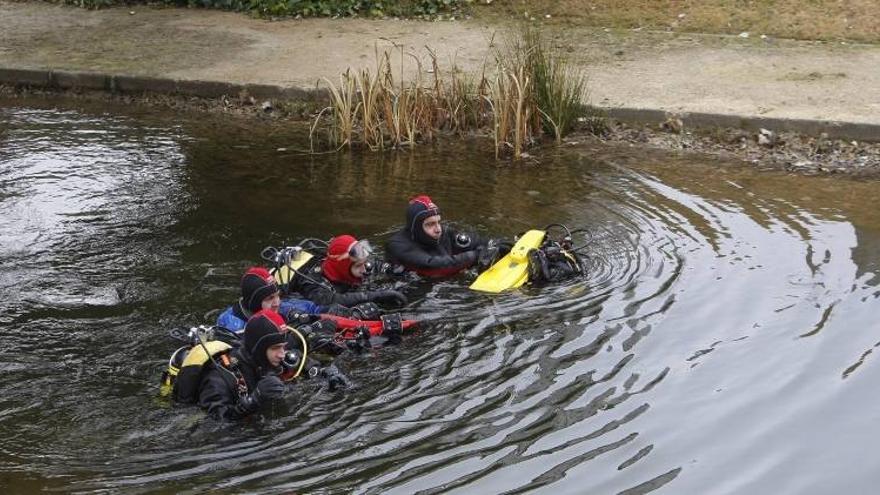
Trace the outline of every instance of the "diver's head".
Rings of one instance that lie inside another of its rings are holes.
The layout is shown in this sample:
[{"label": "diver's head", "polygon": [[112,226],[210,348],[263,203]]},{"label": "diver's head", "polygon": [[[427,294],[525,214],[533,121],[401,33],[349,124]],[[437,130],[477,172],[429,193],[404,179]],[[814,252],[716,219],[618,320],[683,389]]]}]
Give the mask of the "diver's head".
[{"label": "diver's head", "polygon": [[335,237],[329,242],[327,256],[322,263],[322,270],[327,279],[333,282],[355,285],[360,283],[366,271],[366,264],[373,251],[369,242],[365,240],[359,240],[348,234]]},{"label": "diver's head", "polygon": [[442,235],[441,213],[439,209],[429,196],[425,195],[420,195],[411,199],[407,208],[406,219],[406,229],[409,233],[411,239],[427,246],[433,246],[437,245]]},{"label": "diver's head", "polygon": [[286,333],[286,327],[283,318],[273,310],[262,310],[253,315],[248,321],[245,327],[243,345],[257,366],[265,369],[276,368],[280,365],[285,353]]},{"label": "diver's head", "polygon": [[273,277],[265,268],[253,267],[247,271],[241,280],[241,287],[242,303],[245,308],[252,313],[262,310],[271,310],[277,312],[280,306],[280,291]]}]

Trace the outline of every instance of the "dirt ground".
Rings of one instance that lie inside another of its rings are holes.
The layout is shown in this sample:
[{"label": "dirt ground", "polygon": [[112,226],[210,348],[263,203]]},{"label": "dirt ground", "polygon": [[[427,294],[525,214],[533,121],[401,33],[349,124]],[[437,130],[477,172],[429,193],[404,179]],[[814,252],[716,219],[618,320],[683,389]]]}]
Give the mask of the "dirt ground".
[{"label": "dirt ground", "polygon": [[[262,20],[235,13],[193,9],[120,8],[92,11],[35,2],[15,3],[0,0],[0,67],[63,69],[180,78],[268,84],[310,88],[324,77],[334,80],[348,67],[356,69],[375,64],[376,50],[402,45],[427,62],[426,46],[436,51],[445,68],[454,60],[461,70],[477,73],[490,55],[490,42],[511,27],[488,21],[462,20],[440,22],[350,19]],[[548,25],[548,34],[569,51],[590,76],[590,102],[600,106],[662,109],[673,112],[698,112],[880,124],[880,50],[879,46],[748,38]],[[415,64],[407,61],[405,74],[412,74]]]},{"label": "dirt ground", "polygon": [[[344,70],[375,66],[377,50],[394,50],[393,62],[404,60],[403,78],[414,77],[415,57],[428,67],[428,47],[436,52],[443,71],[455,65],[462,71],[478,74],[492,55],[491,45],[517,26],[484,20],[424,21],[344,19],[270,20],[254,19],[241,14],[207,10],[136,7],[91,11],[36,2],[14,3],[0,0],[0,68],[52,69],[314,88],[324,77],[335,81]],[[769,117],[880,124],[880,46],[782,40],[768,38],[685,34],[640,30],[615,30],[548,23],[545,32],[589,74],[589,102],[597,106],[656,109],[672,113],[702,112],[750,117]],[[840,173],[863,176],[880,175],[880,145],[793,135],[775,136],[773,146],[759,145],[757,135],[734,131],[669,133],[652,126],[629,126],[613,123],[601,139],[676,150],[697,151],[741,158],[764,166],[806,173]],[[240,113],[261,112],[240,102],[160,97],[139,100],[146,103]],[[308,116],[309,107],[273,112],[284,118]],[[20,94],[7,88],[4,95],[14,98]],[[400,46],[417,57],[401,54]]]}]

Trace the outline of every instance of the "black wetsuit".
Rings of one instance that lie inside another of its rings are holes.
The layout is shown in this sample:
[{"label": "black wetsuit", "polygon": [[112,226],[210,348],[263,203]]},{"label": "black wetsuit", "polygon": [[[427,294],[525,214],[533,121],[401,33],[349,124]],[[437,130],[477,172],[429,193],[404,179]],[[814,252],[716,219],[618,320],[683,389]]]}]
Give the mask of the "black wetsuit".
[{"label": "black wetsuit", "polygon": [[[444,226],[440,239],[435,240],[426,235],[418,225],[419,231],[414,235],[409,229],[405,228],[394,234],[386,245],[386,252],[391,262],[399,264],[406,269],[428,277],[443,277],[450,276],[470,267],[477,261],[479,249],[485,245],[484,241],[466,235],[461,236],[452,228]],[[455,242],[464,238],[466,242]]]},{"label": "black wetsuit", "polygon": [[320,259],[313,259],[295,276],[290,288],[297,292],[310,301],[323,306],[340,305],[350,308],[368,302],[391,302],[399,304],[406,304],[406,299],[399,292],[391,290],[363,290],[358,287],[343,283],[335,283],[326,278],[322,272]]},{"label": "black wetsuit", "polygon": [[429,197],[423,195],[411,199],[406,209],[406,223],[403,229],[394,234],[386,244],[386,253],[390,262],[423,276],[432,277],[444,277],[453,275],[472,266],[478,259],[480,250],[485,246],[486,242],[465,234],[461,234],[454,229],[443,224],[440,239],[434,239],[424,231],[424,222],[431,217],[440,215],[440,210]]},{"label": "black wetsuit", "polygon": [[[213,418],[217,420],[239,420],[257,411],[260,404],[255,401],[244,399],[239,393],[236,378],[231,371],[218,369],[214,364],[208,364],[209,368],[204,372],[199,385],[199,396],[198,403]],[[231,357],[237,360],[237,368],[247,387],[248,395],[253,392],[259,379],[269,373],[277,372],[279,370],[263,370],[257,367],[250,356],[243,348],[239,347],[231,351]]]}]

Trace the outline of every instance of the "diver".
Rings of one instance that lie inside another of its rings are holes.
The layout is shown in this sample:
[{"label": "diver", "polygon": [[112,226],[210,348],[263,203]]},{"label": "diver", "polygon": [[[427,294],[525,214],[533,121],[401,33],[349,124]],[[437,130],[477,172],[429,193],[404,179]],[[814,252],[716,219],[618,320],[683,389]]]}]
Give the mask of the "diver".
[{"label": "diver", "polygon": [[435,278],[452,276],[473,266],[482,269],[488,268],[496,259],[510,250],[511,244],[507,242],[482,240],[474,235],[461,232],[443,224],[439,207],[426,195],[421,195],[410,199],[406,212],[406,225],[390,238],[386,245],[386,252],[390,261],[421,276]]},{"label": "diver", "polygon": [[[323,366],[309,356],[304,337],[297,330],[287,327],[279,314],[270,310],[262,310],[254,315],[246,324],[241,345],[233,346],[211,341],[205,343],[198,334],[191,350],[204,349],[203,353],[196,352],[196,358],[189,364],[189,357],[184,357],[173,385],[175,399],[184,403],[197,402],[213,418],[219,420],[237,420],[252,414],[272,401],[281,398],[284,392],[284,383],[299,378],[324,378],[331,391],[352,385],[349,380],[335,365]],[[303,345],[298,349],[290,345],[297,340]]]},{"label": "diver", "polygon": [[[280,290],[274,279],[265,268],[251,267],[242,278],[241,285],[242,297],[218,316],[216,326],[225,332],[219,333],[217,337],[231,344],[237,345],[247,321],[252,315],[262,310],[270,310],[282,315],[284,322],[296,327],[301,334],[305,335],[311,348],[334,356],[346,351],[345,347],[336,342],[337,325],[335,321],[320,318],[319,314],[350,315],[352,310],[340,306],[326,307],[307,300],[287,298],[281,299]],[[296,346],[300,343],[293,339],[292,345]]]},{"label": "diver", "polygon": [[316,304],[328,306],[339,305],[352,308],[350,316],[362,320],[372,320],[379,317],[379,309],[374,303],[402,306],[407,304],[407,298],[401,292],[391,289],[382,289],[368,290],[362,288],[366,276],[369,270],[368,260],[372,254],[372,248],[367,240],[358,240],[350,235],[339,235],[330,240],[325,257],[317,257],[298,271],[292,283],[292,290],[299,292],[302,296]]},{"label": "diver", "polygon": [[255,413],[263,406],[282,397],[285,388],[280,376],[286,351],[287,338],[284,332],[284,320],[272,310],[260,311],[248,321],[244,330],[243,345],[235,348],[229,353],[229,364],[220,364],[212,365],[202,374],[198,389],[198,404],[215,420],[237,420]]},{"label": "diver", "polygon": [[308,314],[312,315],[322,313],[326,308],[307,300],[295,299],[281,299],[279,287],[266,268],[252,267],[244,275],[241,280],[241,297],[236,303],[226,309],[218,316],[216,325],[237,334],[242,332],[248,319],[259,310],[271,310],[282,315],[287,319],[294,314]]}]

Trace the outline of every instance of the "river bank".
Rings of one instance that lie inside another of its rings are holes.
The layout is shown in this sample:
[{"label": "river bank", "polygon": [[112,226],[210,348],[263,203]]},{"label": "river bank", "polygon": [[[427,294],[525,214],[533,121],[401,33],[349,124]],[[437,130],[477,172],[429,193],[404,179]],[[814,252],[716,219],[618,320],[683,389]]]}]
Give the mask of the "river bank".
[{"label": "river bank", "polygon": [[[761,169],[780,170],[807,175],[832,175],[875,179],[880,178],[880,143],[831,138],[826,135],[813,136],[792,132],[764,134],[735,128],[691,129],[684,126],[681,120],[672,117],[659,125],[627,122],[607,117],[602,130],[588,129],[585,123],[565,139],[564,146],[587,143],[634,146],[692,155],[704,154],[729,160],[738,160]],[[246,94],[230,97],[209,98],[163,94],[115,94],[101,91],[57,90],[12,87],[0,85],[0,106],[27,105],[94,103],[106,102],[187,112],[204,112],[229,116],[241,121],[253,120],[282,126],[293,125],[306,126],[325,103],[314,100],[262,100]],[[528,161],[539,161],[540,147],[526,156]],[[549,140],[545,146],[555,146]]]},{"label": "river bank", "polygon": [[[348,19],[267,20],[211,10],[137,7],[91,11],[42,3],[0,3],[0,82],[17,87],[4,89],[5,98],[36,97],[108,98],[175,109],[185,108],[251,116],[262,119],[309,120],[323,105],[314,98],[323,78],[335,81],[344,70],[375,65],[377,51],[400,46],[419,59],[430,46],[440,61],[465,73],[480,74],[495,40],[513,25],[493,17],[448,22]],[[875,143],[880,140],[880,47],[872,44],[786,40],[763,36],[747,37],[591,27],[548,21],[544,32],[588,74],[589,103],[611,116],[608,127],[597,138],[580,133],[570,138],[575,141],[594,139],[687,152],[699,152],[745,160],[760,167],[810,174],[880,175],[880,151]],[[412,77],[412,67],[403,67],[401,76]]]}]

